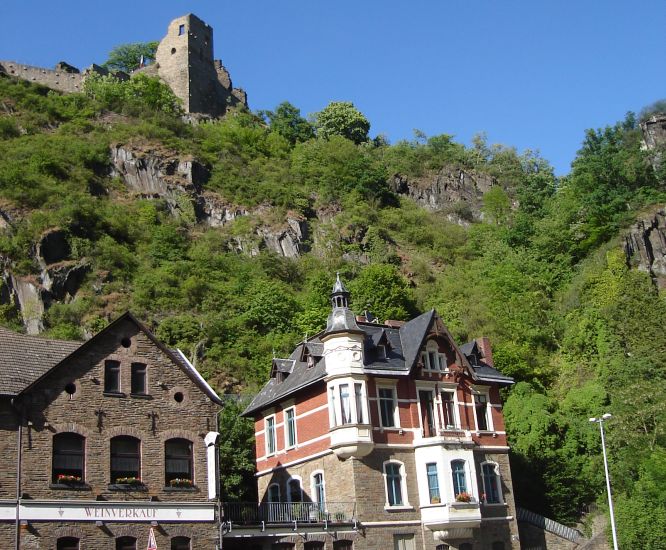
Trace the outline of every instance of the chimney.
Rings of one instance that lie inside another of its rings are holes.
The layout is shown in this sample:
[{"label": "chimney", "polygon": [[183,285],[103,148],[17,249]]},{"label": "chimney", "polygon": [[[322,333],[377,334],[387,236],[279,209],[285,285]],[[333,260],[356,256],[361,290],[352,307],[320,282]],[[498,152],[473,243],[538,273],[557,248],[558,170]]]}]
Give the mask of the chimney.
[{"label": "chimney", "polygon": [[391,320],[386,320],[384,324],[390,327],[395,328],[399,328],[405,324],[405,321]]},{"label": "chimney", "polygon": [[485,337],[480,337],[475,340],[481,352],[481,357],[483,361],[490,366],[494,368],[494,364],[491,344],[489,338]]}]

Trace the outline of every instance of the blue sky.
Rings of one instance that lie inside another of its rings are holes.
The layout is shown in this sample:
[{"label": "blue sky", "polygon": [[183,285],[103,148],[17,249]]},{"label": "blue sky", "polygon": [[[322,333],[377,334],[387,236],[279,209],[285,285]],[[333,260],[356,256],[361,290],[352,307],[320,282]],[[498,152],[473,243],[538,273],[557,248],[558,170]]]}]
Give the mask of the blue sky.
[{"label": "blue sky", "polygon": [[666,0],[417,0],[413,2],[366,0],[325,2],[320,0],[245,0],[238,2],[215,1],[149,0],[102,2],[95,0],[1,0],[0,58],[49,67],[62,59],[80,67],[105,60],[109,50],[117,44],[163,38],[169,20],[191,11],[213,26],[215,55],[230,69],[234,85],[247,89],[251,109],[270,109],[286,99],[306,114],[320,110],[331,100],[350,100],[372,121],[371,135],[385,134],[391,142],[412,137],[415,127],[430,135],[449,133],[465,144],[478,132],[486,132],[489,142],[539,150],[561,175],[567,172],[587,128],[597,128],[621,120],[625,113],[666,97]]}]

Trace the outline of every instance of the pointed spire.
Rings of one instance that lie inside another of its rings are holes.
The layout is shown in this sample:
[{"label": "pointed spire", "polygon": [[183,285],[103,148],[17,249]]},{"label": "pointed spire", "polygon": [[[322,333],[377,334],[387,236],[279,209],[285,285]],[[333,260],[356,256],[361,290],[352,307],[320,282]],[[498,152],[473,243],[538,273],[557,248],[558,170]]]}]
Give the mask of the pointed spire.
[{"label": "pointed spire", "polygon": [[331,295],[331,302],[333,308],[348,308],[349,304],[349,298],[350,294],[342,282],[340,278],[340,274],[338,271],[336,274],[336,281],[333,287]]}]

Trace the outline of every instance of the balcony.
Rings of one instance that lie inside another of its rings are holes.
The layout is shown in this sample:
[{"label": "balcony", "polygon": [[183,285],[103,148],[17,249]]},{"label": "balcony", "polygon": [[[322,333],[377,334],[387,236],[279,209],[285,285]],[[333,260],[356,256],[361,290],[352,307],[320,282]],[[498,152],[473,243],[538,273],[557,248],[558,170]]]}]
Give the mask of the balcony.
[{"label": "balcony", "polygon": [[472,536],[472,529],[480,527],[481,523],[481,513],[479,503],[475,501],[469,502],[462,502],[455,501],[446,503],[425,505],[421,507],[421,518],[424,526],[434,532],[435,538],[444,542],[449,539],[458,538],[467,538]]},{"label": "balcony", "polygon": [[351,524],[355,522],[356,511],[354,502],[329,502],[323,503],[309,502],[275,503],[264,502],[260,503],[254,502],[230,502],[223,504],[223,521],[231,525],[242,527],[300,523],[317,524]]},{"label": "balcony", "polygon": [[367,455],[373,450],[372,429],[370,425],[366,424],[344,424],[330,429],[330,436],[331,448],[339,459],[345,460],[350,457],[361,458]]}]

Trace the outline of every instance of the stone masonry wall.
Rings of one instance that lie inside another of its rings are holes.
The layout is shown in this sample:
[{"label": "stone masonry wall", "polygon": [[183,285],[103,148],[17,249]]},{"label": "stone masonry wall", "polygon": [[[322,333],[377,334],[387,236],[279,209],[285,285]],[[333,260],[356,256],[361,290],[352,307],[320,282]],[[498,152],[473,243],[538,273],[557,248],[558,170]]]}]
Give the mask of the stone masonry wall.
[{"label": "stone masonry wall", "polygon": [[16,466],[18,442],[17,437],[17,416],[12,408],[8,397],[0,398],[0,457],[2,457],[2,467],[0,467],[0,499],[15,499],[16,495]]},{"label": "stone masonry wall", "polygon": [[[72,359],[56,368],[22,398],[27,418],[32,424],[23,430],[22,494],[25,499],[112,501],[208,502],[206,446],[203,439],[209,431],[216,431],[217,405],[130,320],[126,319],[76,352]],[[74,489],[52,484],[51,473],[53,435],[62,432],[74,432],[85,436],[85,486]],[[110,439],[118,435],[129,435],[141,439],[141,478],[146,487],[138,490],[118,490],[110,484]],[[179,489],[165,486],[164,444],[169,438],[184,438],[193,442],[194,488]],[[86,533],[85,548],[113,548],[113,537],[126,528],[128,535],[137,536],[144,548],[150,523],[138,523],[124,527],[118,523],[108,523],[106,530],[81,522],[70,525]],[[189,529],[199,541],[193,548],[213,548],[217,535],[216,523],[210,522],[185,525],[163,525],[157,533],[159,547],[168,547],[166,538],[180,529],[186,537]],[[52,548],[63,524],[31,522],[22,532],[25,543],[22,548]],[[17,452],[11,446],[16,437],[15,433],[0,444],[9,460],[1,469],[0,482],[1,498],[13,498],[11,463]],[[120,361],[122,397],[103,394],[105,359]],[[132,361],[147,364],[147,396],[133,396],[129,394]],[[71,396],[64,390],[67,384],[75,384],[76,391]],[[178,391],[184,395],[181,403],[173,398]],[[0,548],[10,548],[8,542],[0,539]],[[6,416],[0,414],[6,425]]]},{"label": "stone masonry wall", "polygon": [[17,63],[13,61],[8,61],[0,60],[0,73],[4,73],[11,76],[46,86],[50,88],[64,92],[71,93],[82,91],[83,74],[77,73],[73,73],[60,70],[54,70]]}]

